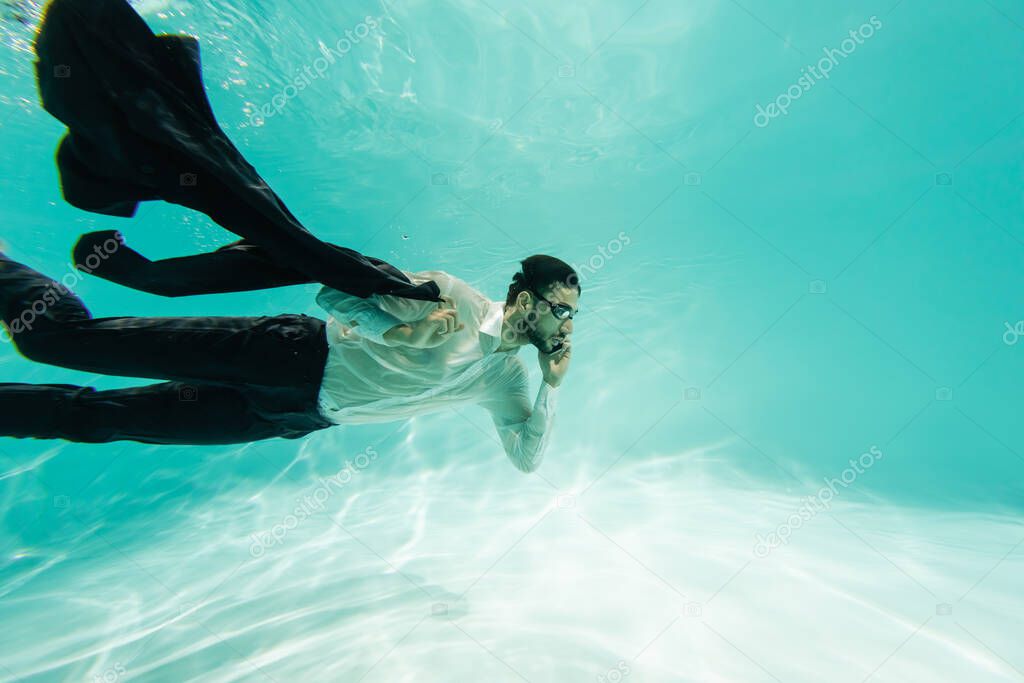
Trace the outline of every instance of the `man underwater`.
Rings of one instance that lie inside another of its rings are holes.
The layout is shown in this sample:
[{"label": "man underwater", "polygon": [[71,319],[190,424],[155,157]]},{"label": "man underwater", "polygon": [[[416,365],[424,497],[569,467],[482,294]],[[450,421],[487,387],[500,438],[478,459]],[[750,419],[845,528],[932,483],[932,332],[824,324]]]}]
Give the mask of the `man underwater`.
[{"label": "man underwater", "polygon": [[[576,272],[560,259],[540,254],[523,259],[503,302],[492,301],[460,279],[442,271],[409,272],[347,248],[320,241],[305,229],[229,140],[215,120],[202,83],[198,41],[188,36],[154,35],[125,0],[55,0],[48,6],[36,43],[38,84],[44,108],[69,127],[56,155],[64,196],[73,206],[103,214],[130,218],[140,202],[160,199],[199,210],[243,239],[213,252],[153,262],[129,248],[114,230],[83,235],[73,249],[78,267],[103,248],[93,275],[165,297],[249,290],[312,282],[324,284],[316,300],[329,313],[328,322],[303,315],[165,318],[126,317],[94,319],[73,291],[0,252],[0,312],[6,333],[25,357],[41,362],[94,373],[169,380],[161,384],[111,391],[68,385],[0,384],[0,435],[97,443],[118,440],[173,444],[229,444],[274,437],[297,438],[334,424],[388,421],[472,402],[489,410],[507,455],[525,473],[537,468],[551,430],[554,396],[570,364],[572,323],[581,290]],[[531,407],[525,367],[515,354],[525,343],[535,345],[544,380]]]},{"label": "man underwater", "polygon": [[[0,383],[0,436],[61,439],[92,443],[126,440],[160,444],[233,444],[275,437],[294,439],[333,425],[391,421],[467,404],[477,404],[489,411],[508,458],[518,470],[529,473],[538,467],[551,431],[556,393],[571,363],[573,321],[580,292],[574,271],[566,263],[544,254],[527,257],[510,285],[505,301],[492,301],[461,280],[443,271],[405,272],[415,285],[432,278],[441,287],[441,304],[378,294],[364,299],[324,286],[315,299],[329,314],[328,322],[305,315],[245,317],[119,317],[94,319],[80,299],[62,285],[0,252],[0,311],[6,332],[25,358],[90,373],[171,380],[147,386],[104,391],[70,385]],[[531,407],[526,368],[516,354],[527,343],[537,348],[543,380]]]}]

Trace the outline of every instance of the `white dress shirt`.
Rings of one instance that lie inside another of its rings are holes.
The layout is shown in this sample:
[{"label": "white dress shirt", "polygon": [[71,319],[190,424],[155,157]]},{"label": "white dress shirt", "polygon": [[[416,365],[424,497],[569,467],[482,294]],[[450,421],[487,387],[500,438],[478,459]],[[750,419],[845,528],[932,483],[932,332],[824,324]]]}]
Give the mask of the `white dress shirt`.
[{"label": "white dress shirt", "polygon": [[495,352],[500,343],[504,302],[492,301],[460,279],[442,271],[404,272],[415,285],[433,279],[442,294],[453,298],[462,328],[439,346],[422,350],[385,340],[382,335],[395,326],[424,319],[440,303],[376,294],[365,299],[323,286],[315,301],[329,313],[327,328],[329,351],[319,398],[320,412],[330,421],[339,424],[386,422],[475,402],[488,410],[508,458],[521,472],[531,472],[538,468],[551,432],[557,389],[542,381],[531,411],[527,371],[515,348],[507,352]]}]

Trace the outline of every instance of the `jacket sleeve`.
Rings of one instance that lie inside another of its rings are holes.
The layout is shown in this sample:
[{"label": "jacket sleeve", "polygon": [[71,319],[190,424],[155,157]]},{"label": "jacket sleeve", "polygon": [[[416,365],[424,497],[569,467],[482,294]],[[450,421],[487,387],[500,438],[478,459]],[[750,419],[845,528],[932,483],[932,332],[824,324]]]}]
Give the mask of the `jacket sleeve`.
[{"label": "jacket sleeve", "polygon": [[482,404],[489,412],[507,456],[519,471],[526,473],[535,471],[541,463],[553,426],[558,389],[542,381],[531,410],[528,389],[529,384],[525,368],[520,360],[516,358],[512,371],[505,375],[502,381],[492,386]]},{"label": "jacket sleeve", "polygon": [[[316,296],[316,302],[332,316],[345,325],[356,328],[357,333],[364,338],[383,345],[394,346],[382,336],[396,325],[421,320],[440,305],[436,302],[411,299],[393,295],[376,294],[363,298],[329,287],[324,286]],[[448,283],[439,271],[430,271],[442,292],[448,289]],[[413,282],[428,281],[429,279],[418,274],[405,272]]]}]

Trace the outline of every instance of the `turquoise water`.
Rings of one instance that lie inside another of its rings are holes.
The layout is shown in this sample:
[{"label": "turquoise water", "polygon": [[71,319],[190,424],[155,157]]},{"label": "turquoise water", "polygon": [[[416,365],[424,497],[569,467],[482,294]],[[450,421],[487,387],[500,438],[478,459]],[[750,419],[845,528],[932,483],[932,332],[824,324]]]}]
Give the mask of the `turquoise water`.
[{"label": "turquoise water", "polygon": [[[1020,681],[1024,673],[1019,634],[1024,626],[1024,434],[1020,427],[1024,337],[1024,166],[1024,8],[1010,1],[731,2],[368,2],[144,0],[135,4],[154,30],[200,36],[211,100],[226,131],[308,227],[321,236],[410,269],[444,268],[500,300],[521,257],[547,252],[579,266],[583,288],[571,370],[560,392],[555,432],[539,473],[523,477],[506,460],[485,412],[477,407],[395,423],[324,430],[304,440],[190,448],[0,440],[0,681],[144,681]],[[0,119],[2,241],[11,255],[56,278],[68,272],[70,245],[85,230],[118,228],[147,256],[166,257],[209,249],[235,239],[203,217],[167,205],[148,205],[132,222],[87,214],[62,203],[51,158],[62,128],[38,107],[28,48],[39,7],[24,1],[4,11]],[[85,277],[75,289],[97,316],[319,314],[309,287],[166,301]],[[252,536],[281,525],[300,501],[369,447],[380,453],[275,545],[254,552]],[[78,383],[107,388],[146,383],[35,366],[5,345],[0,351],[3,381]],[[532,352],[521,350],[536,388],[540,375]]]}]

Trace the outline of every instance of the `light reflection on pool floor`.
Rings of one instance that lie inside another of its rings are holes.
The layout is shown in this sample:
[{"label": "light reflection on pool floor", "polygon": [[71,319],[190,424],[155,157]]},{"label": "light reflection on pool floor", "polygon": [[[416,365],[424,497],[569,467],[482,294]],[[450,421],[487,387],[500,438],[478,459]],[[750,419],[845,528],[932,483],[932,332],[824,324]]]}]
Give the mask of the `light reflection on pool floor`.
[{"label": "light reflection on pool floor", "polygon": [[[68,539],[74,553],[26,553],[2,573],[0,621],[24,627],[6,633],[4,681],[87,680],[106,675],[133,680],[515,681],[593,681],[625,670],[632,681],[1014,681],[1023,665],[1013,636],[1021,631],[1022,524],[1019,519],[840,501],[793,532],[789,542],[762,558],[754,555],[754,537],[793,514],[792,496],[722,485],[713,477],[665,477],[671,461],[624,464],[581,495],[559,494],[538,478],[504,496],[478,490],[483,467],[453,468],[415,476],[361,474],[365,479],[318,495],[316,478],[303,488],[282,480],[250,496],[224,494],[196,506],[188,522],[154,535],[129,527]],[[285,519],[301,502],[321,498],[324,508],[296,522]],[[278,540],[253,549],[260,532],[278,525]]]}]

